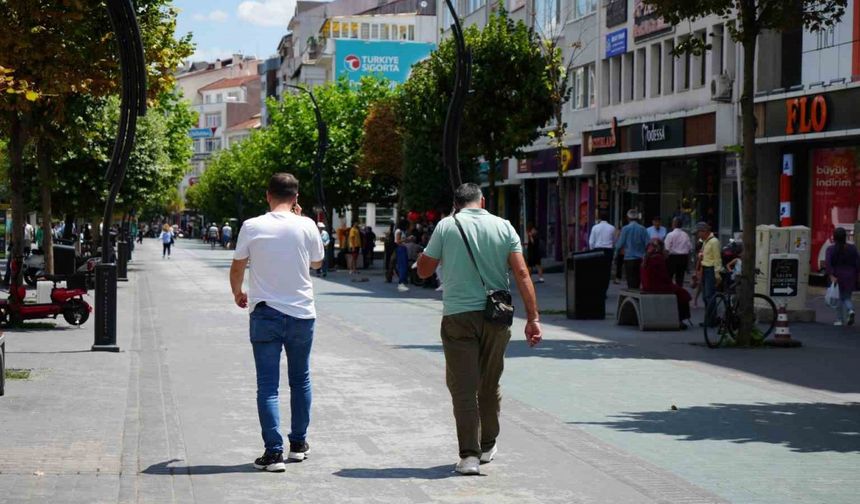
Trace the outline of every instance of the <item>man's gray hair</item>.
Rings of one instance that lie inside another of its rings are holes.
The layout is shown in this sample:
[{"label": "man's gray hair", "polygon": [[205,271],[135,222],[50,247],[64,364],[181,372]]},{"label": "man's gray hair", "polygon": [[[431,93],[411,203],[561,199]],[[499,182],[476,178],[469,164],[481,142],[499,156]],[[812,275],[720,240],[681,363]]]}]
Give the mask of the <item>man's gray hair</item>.
[{"label": "man's gray hair", "polygon": [[483,196],[482,190],[477,184],[471,183],[464,183],[454,191],[454,205],[459,209],[471,204],[479,202]]}]

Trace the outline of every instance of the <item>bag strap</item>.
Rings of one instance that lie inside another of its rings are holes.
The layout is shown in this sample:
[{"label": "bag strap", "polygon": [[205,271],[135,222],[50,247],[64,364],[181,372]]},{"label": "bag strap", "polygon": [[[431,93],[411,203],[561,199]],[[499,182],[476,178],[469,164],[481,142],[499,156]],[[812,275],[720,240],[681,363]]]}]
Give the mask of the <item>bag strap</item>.
[{"label": "bag strap", "polygon": [[467,236],[462,226],[457,218],[455,213],[453,217],[467,250],[469,256],[474,267],[477,272],[483,286],[486,291],[486,284],[481,274],[478,266],[469,243]]}]

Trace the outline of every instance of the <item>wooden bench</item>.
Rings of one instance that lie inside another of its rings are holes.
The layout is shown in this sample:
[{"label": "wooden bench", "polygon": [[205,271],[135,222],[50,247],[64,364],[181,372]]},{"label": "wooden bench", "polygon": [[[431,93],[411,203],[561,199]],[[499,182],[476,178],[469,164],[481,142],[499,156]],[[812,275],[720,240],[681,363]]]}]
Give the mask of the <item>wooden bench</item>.
[{"label": "wooden bench", "polygon": [[617,325],[638,325],[641,331],[676,331],[680,329],[679,315],[676,295],[670,294],[644,293],[638,290],[624,289],[619,292],[616,316]]},{"label": "wooden bench", "polygon": [[5,354],[5,336],[0,330],[0,396],[3,396],[5,392],[5,371],[6,367]]}]

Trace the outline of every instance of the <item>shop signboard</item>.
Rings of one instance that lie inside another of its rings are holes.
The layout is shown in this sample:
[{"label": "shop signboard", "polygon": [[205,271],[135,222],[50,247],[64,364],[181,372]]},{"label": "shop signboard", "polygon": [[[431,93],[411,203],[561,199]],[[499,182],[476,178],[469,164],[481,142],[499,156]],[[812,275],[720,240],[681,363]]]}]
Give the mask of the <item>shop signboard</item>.
[{"label": "shop signboard", "polygon": [[613,118],[609,128],[586,132],[583,136],[584,145],[586,150],[586,154],[594,156],[604,154],[619,152],[619,144],[617,119]]},{"label": "shop signboard", "polygon": [[630,126],[630,150],[635,151],[665,149],[678,148],[684,147],[684,118],[638,124]]},{"label": "shop signboard", "polygon": [[428,57],[435,48],[435,44],[429,43],[393,41],[335,40],[335,70],[338,78],[345,76],[350,82],[358,82],[363,77],[369,75],[377,75],[399,84],[406,81],[411,71],[412,66]]},{"label": "shop signboard", "polygon": [[606,7],[606,28],[610,28],[621,24],[627,22],[627,8],[628,0],[609,0]]},{"label": "shop signboard", "polygon": [[606,34],[606,41],[605,58],[610,58],[616,56],[625,54],[627,51],[627,29],[625,28]]},{"label": "shop signboard", "polygon": [[634,0],[634,18],[633,37],[636,42],[674,30],[673,26],[666,22],[657,14],[654,6],[646,3],[645,0]]},{"label": "shop signboard", "polygon": [[860,115],[856,112],[857,103],[860,103],[860,88],[855,87],[826,93],[820,93],[786,99],[774,100],[758,104],[764,108],[764,128],[756,134],[766,137],[777,137],[819,133],[860,128]]},{"label": "shop signboard", "polygon": [[611,179],[611,168],[608,166],[602,166],[598,168],[597,175],[597,207],[599,212],[608,212],[610,207]]},{"label": "shop signboard", "polygon": [[[545,149],[532,153],[533,157],[527,158],[518,163],[518,173],[553,173],[557,172],[557,153],[556,149]],[[580,145],[575,145],[563,149],[562,154],[563,172],[580,168]]]},{"label": "shop signboard", "polygon": [[811,266],[813,271],[820,271],[824,263],[827,249],[832,243],[832,236],[835,229],[840,227],[846,230],[850,238],[853,234],[854,223],[860,220],[858,213],[858,193],[860,189],[858,164],[860,164],[860,149],[856,148],[813,149],[810,156],[812,188],[811,200],[812,212],[811,219],[812,235]]},{"label": "shop signboard", "polygon": [[217,127],[212,127],[210,128],[194,128],[189,131],[190,138],[195,139],[203,139],[212,138],[217,130]]},{"label": "shop signboard", "polygon": [[774,254],[770,256],[769,297],[797,297],[799,289],[799,255],[795,254]]}]

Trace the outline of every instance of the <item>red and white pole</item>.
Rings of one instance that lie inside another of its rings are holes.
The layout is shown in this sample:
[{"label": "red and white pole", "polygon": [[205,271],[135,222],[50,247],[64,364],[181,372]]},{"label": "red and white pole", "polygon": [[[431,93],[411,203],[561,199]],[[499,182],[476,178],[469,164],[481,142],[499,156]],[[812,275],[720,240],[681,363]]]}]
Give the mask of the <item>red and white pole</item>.
[{"label": "red and white pole", "polygon": [[791,206],[792,186],[792,182],[794,163],[794,154],[783,154],[782,168],[780,182],[780,227],[787,227],[792,225],[792,211]]}]

